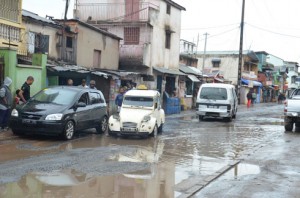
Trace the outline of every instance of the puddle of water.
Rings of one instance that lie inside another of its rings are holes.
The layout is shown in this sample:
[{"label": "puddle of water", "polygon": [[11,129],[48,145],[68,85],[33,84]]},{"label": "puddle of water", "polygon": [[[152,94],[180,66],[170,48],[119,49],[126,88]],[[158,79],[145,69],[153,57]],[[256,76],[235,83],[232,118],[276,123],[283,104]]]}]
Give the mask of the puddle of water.
[{"label": "puddle of water", "polygon": [[241,177],[249,175],[258,175],[260,172],[260,167],[256,165],[248,164],[244,163],[240,163],[234,167],[222,176],[221,178],[228,179],[239,179]]}]

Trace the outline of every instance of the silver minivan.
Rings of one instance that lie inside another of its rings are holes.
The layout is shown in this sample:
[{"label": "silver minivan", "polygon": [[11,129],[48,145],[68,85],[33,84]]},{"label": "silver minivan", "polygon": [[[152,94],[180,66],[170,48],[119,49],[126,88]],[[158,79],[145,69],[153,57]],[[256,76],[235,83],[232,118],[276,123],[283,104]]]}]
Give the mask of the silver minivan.
[{"label": "silver minivan", "polygon": [[234,86],[229,84],[213,83],[208,83],[202,85],[199,90],[197,97],[197,115],[199,116],[199,120],[203,120],[206,117],[213,117],[227,119],[225,120],[230,121],[236,117],[238,102],[238,100]]}]

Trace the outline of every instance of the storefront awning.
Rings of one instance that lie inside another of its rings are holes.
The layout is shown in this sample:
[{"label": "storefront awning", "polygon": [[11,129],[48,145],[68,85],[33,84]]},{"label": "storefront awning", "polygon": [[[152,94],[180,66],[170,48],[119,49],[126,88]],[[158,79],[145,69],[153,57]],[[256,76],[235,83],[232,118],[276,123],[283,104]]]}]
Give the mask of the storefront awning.
[{"label": "storefront awning", "polygon": [[[254,86],[258,87],[262,87],[262,83],[261,83],[257,81],[252,81],[253,85]],[[241,82],[247,85],[249,85],[251,83],[250,80],[244,79],[242,77]]]},{"label": "storefront awning", "polygon": [[173,70],[160,67],[153,67],[153,69],[161,73],[165,74],[178,75],[185,76],[187,75],[183,73],[178,70]]},{"label": "storefront awning", "polygon": [[199,70],[195,68],[189,67],[191,66],[180,65],[179,70],[184,73],[187,74],[191,74],[196,76],[200,76],[201,74],[200,70]]},{"label": "storefront awning", "polygon": [[191,81],[196,82],[200,82],[200,80],[195,76],[193,75],[189,75],[187,76]]}]

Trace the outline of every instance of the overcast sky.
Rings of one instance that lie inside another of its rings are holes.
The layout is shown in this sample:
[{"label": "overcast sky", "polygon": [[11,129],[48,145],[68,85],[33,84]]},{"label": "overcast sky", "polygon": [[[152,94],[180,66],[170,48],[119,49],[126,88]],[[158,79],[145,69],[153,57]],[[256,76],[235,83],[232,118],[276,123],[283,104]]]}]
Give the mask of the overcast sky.
[{"label": "overcast sky", "polygon": [[[300,62],[300,5],[300,0],[246,0],[245,22],[244,43],[244,50],[265,51],[281,58],[287,61],[295,61]],[[174,0],[178,3],[185,7],[188,10],[182,13],[182,27],[181,38],[197,43],[198,34],[199,36],[198,50],[203,52],[204,46],[204,33],[208,32],[207,51],[224,50],[239,50],[239,40],[242,0]],[[42,16],[50,15],[59,18],[63,17],[65,0],[23,0],[23,8],[36,13]],[[73,1],[71,0],[71,5],[68,16],[72,18]]]}]

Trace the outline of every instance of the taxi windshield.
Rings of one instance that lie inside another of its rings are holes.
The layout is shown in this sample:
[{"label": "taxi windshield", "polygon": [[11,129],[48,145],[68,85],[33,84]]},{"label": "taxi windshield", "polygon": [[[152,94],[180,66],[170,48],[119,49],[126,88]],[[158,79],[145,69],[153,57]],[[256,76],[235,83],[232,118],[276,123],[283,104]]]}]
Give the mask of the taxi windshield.
[{"label": "taxi windshield", "polygon": [[137,106],[152,107],[153,105],[153,98],[149,97],[133,96],[126,96],[123,101],[124,106],[125,105],[132,106]]}]

